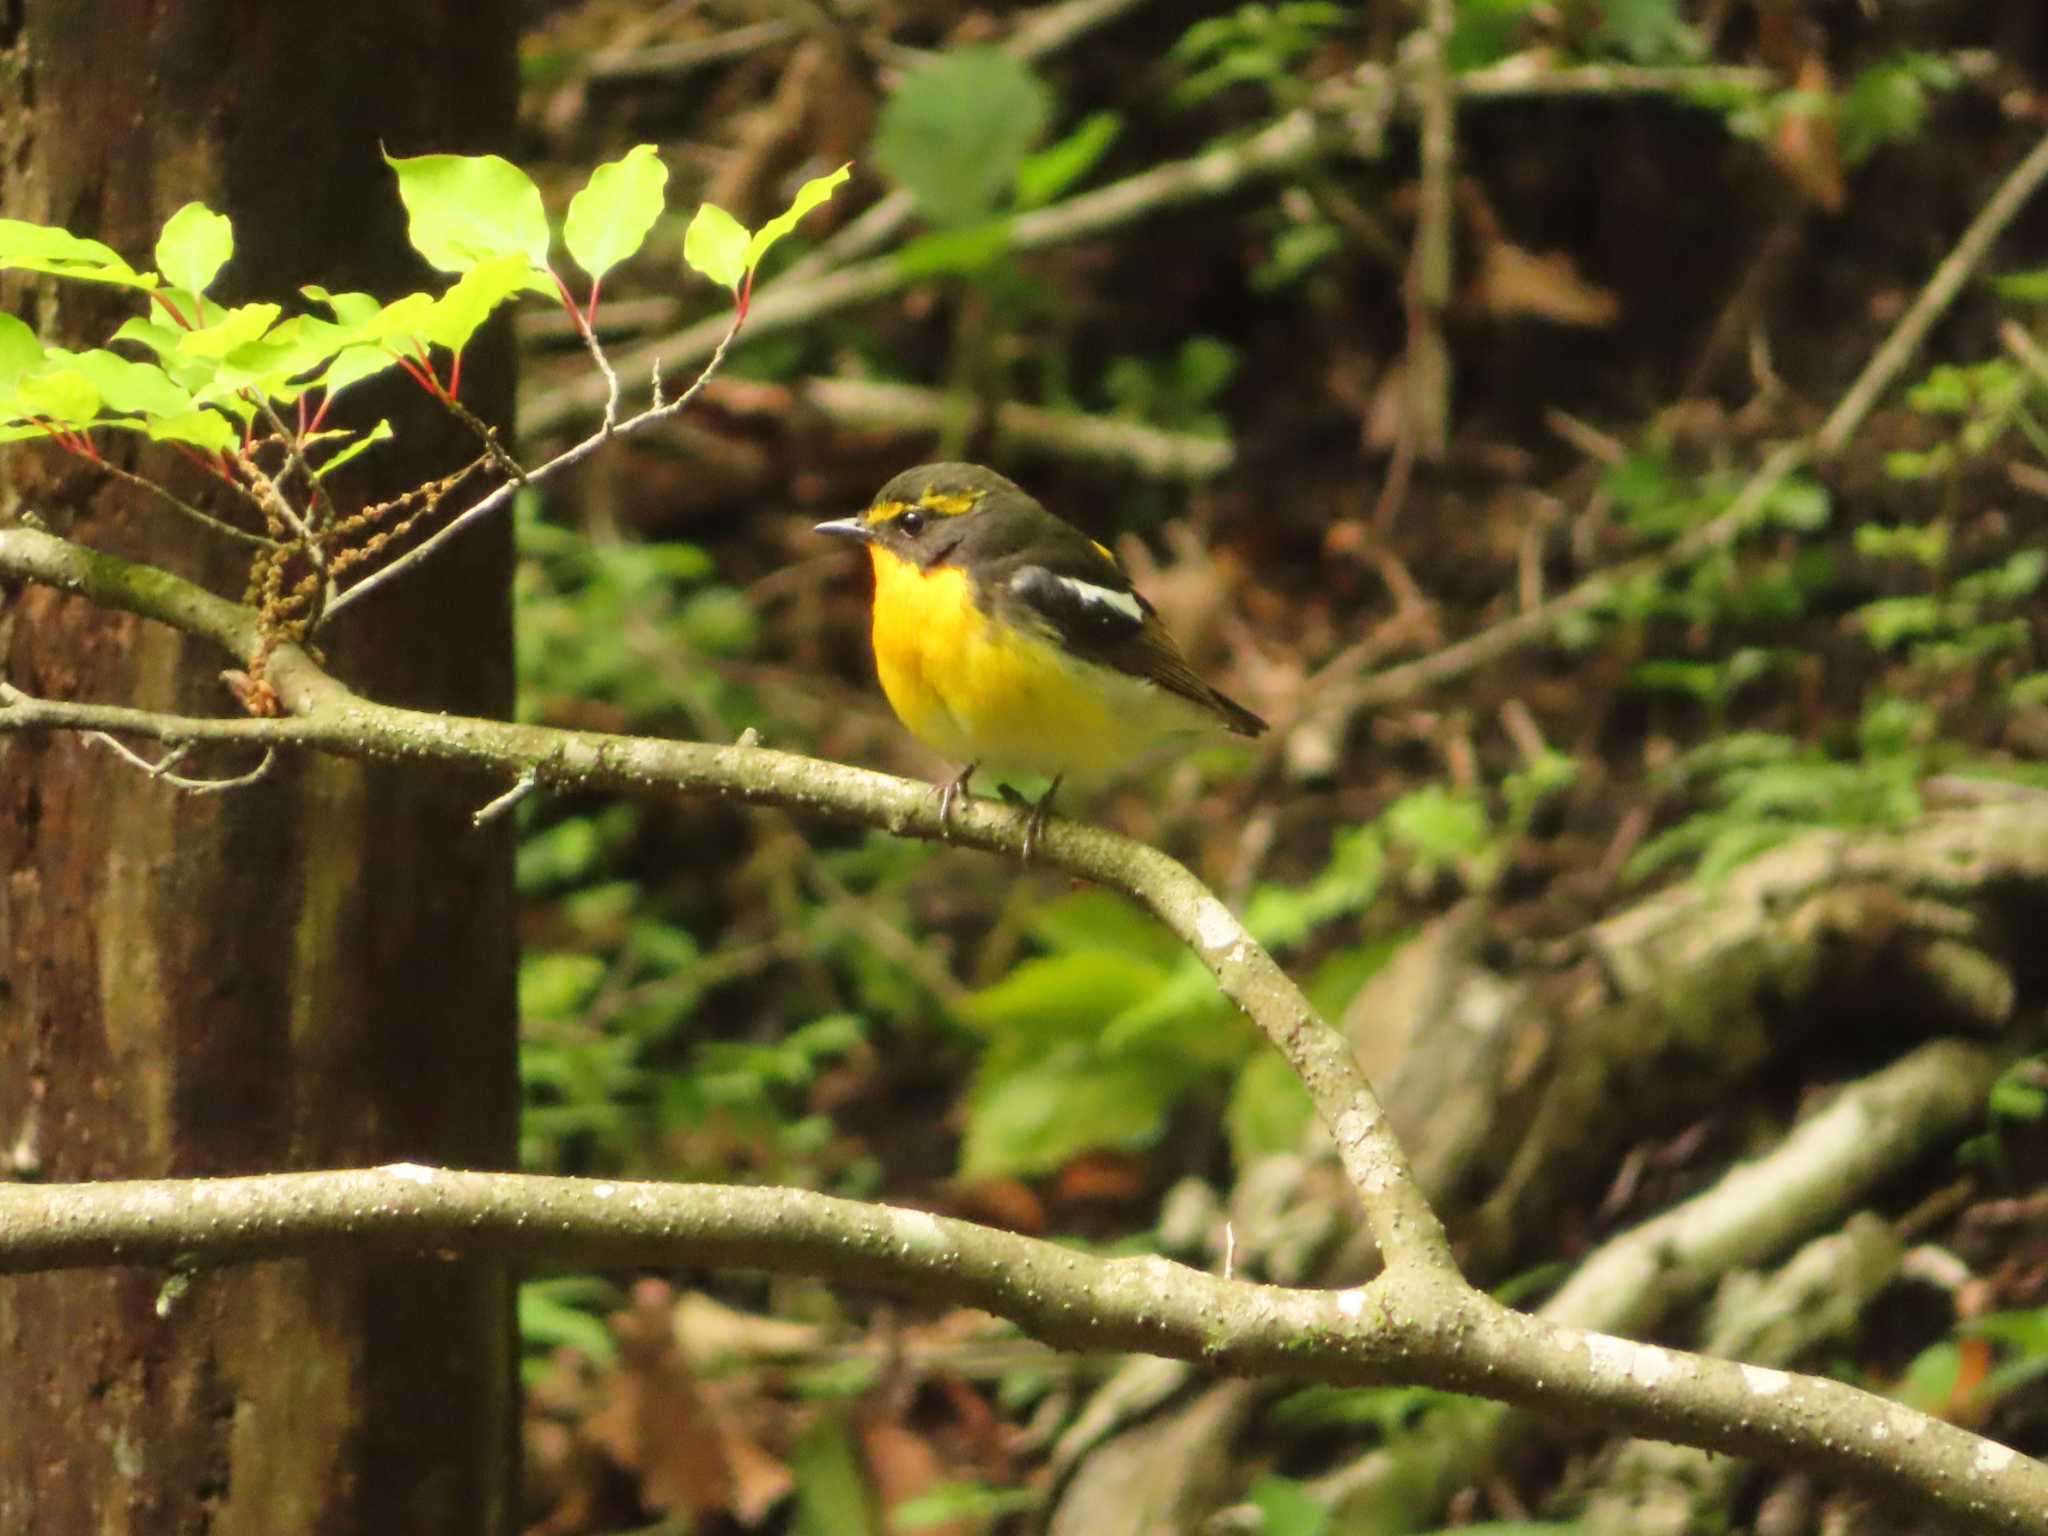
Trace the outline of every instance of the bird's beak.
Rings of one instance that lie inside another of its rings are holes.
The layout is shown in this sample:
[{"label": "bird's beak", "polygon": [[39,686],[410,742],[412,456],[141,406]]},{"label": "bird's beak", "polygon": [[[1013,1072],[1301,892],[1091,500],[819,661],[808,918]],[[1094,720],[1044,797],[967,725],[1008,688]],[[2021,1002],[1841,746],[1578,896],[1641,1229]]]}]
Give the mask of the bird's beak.
[{"label": "bird's beak", "polygon": [[871,533],[860,514],[850,517],[823,522],[814,526],[813,532],[830,536],[850,538],[865,542],[871,542]]}]

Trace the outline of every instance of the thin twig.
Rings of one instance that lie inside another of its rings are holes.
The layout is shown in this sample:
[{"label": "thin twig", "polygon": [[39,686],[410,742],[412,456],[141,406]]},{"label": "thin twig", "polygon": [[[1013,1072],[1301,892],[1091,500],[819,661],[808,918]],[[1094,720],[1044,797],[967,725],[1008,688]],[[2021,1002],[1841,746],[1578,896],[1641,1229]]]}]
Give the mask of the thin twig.
[{"label": "thin twig", "polygon": [[538,775],[530,769],[521,773],[509,788],[473,813],[471,818],[472,826],[481,829],[508,813],[533,793],[538,786]]},{"label": "thin twig", "polygon": [[697,379],[676,399],[655,405],[616,426],[612,433],[596,433],[524,474],[520,480],[499,485],[407,553],[345,590],[326,609],[319,620],[322,626],[366,596],[417,566],[466,528],[506,506],[522,484],[539,484],[594,453],[613,436],[625,436],[667,419],[686,407],[716,373],[745,318],[736,313]]},{"label": "thin twig", "polygon": [[587,72],[588,79],[618,82],[671,81],[711,63],[744,56],[801,35],[802,28],[795,19],[778,18],[735,28],[708,38],[648,44],[629,50],[609,51],[592,60]]},{"label": "thin twig", "polygon": [[[1018,252],[1040,249],[1100,234],[1169,207],[1224,195],[1255,179],[1288,171],[1321,153],[1325,136],[1319,115],[1304,108],[1274,122],[1243,141],[1158,167],[1097,190],[1013,218],[1008,225],[1009,248]],[[753,336],[783,331],[847,307],[879,298],[915,282],[913,273],[892,256],[861,263],[806,281],[779,280],[755,297],[747,320]],[[601,411],[607,389],[602,377],[575,380],[523,400],[518,414],[523,433],[534,438]],[[618,373],[627,378],[646,377],[658,361],[685,365],[715,350],[725,335],[724,317],[710,317],[668,337],[633,348],[614,360]]]},{"label": "thin twig", "polygon": [[95,468],[122,481],[152,493],[182,515],[216,533],[242,544],[261,549],[274,550],[282,547],[276,540],[237,527],[182,500],[158,483],[105,459],[92,460]]},{"label": "thin twig", "polygon": [[1841,450],[1859,428],[1867,414],[1916,353],[1928,333],[1990,251],[1993,244],[2048,177],[2048,136],[2044,136],[2004,179],[1939,266],[1815,435],[1814,448],[1819,457],[1830,457]]},{"label": "thin twig", "polygon": [[[190,743],[172,748],[154,763],[136,753],[107,732],[95,730],[84,733],[83,739],[108,748],[129,764],[153,779],[192,795],[208,795],[250,786],[264,778],[275,764],[276,746],[267,746],[257,766],[242,774],[222,779],[198,779],[178,774],[172,770],[192,751]],[[6,700],[8,707],[18,707],[17,701],[24,697],[14,690],[7,689],[13,697]]]},{"label": "thin twig", "polygon": [[[1448,54],[1456,19],[1452,0],[1421,0],[1424,22],[1403,46],[1410,100],[1416,115],[1419,140],[1417,227],[1405,281],[1408,336],[1403,366],[1403,405],[1406,457],[1439,460],[1446,450],[1449,432],[1450,357],[1441,322],[1452,295],[1457,148],[1455,88]],[[1379,511],[1390,519],[1395,504],[1383,499]]]}]

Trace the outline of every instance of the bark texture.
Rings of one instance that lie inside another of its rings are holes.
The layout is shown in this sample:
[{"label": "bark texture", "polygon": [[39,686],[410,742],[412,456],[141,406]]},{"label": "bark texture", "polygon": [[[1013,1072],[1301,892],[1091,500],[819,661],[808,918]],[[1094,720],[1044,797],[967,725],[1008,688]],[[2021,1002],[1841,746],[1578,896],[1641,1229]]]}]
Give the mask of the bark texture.
[{"label": "bark texture", "polygon": [[[299,1169],[406,1159],[507,1168],[517,1133],[507,829],[470,830],[477,786],[354,763],[294,757],[253,788],[196,799],[149,779],[88,741],[53,737],[0,744],[0,1147],[14,1176],[59,1180]],[[512,1527],[514,1381],[509,1280],[503,1264],[325,1258],[201,1274],[165,1309],[160,1271],[123,1271],[0,1280],[0,1530],[127,1532],[499,1532]],[[0,8],[0,214],[63,224],[145,264],[163,218],[195,197],[233,217],[239,248],[216,291],[227,301],[284,296],[306,281],[389,293],[422,283],[379,141],[393,153],[501,148],[513,121],[513,13],[504,0],[362,0],[340,7],[258,6],[220,0],[23,0]],[[431,708],[500,715],[510,706],[508,537],[505,524],[470,535],[430,577],[388,595],[332,639],[329,662],[373,693]],[[39,590],[0,605],[0,674],[37,694],[230,713],[216,650],[187,636]],[[56,452],[11,451],[0,471],[0,521],[29,512],[95,546],[165,565],[232,597],[242,592],[245,552]],[[65,345],[101,342],[134,301],[117,293],[10,279],[0,299]],[[393,489],[445,469],[472,448],[423,401],[394,392],[367,407],[393,419],[406,446],[378,467]],[[510,399],[504,357],[472,356],[470,405],[501,418]],[[231,771],[254,760],[231,750],[185,771]],[[218,508],[200,473],[188,472],[179,492]]]}]

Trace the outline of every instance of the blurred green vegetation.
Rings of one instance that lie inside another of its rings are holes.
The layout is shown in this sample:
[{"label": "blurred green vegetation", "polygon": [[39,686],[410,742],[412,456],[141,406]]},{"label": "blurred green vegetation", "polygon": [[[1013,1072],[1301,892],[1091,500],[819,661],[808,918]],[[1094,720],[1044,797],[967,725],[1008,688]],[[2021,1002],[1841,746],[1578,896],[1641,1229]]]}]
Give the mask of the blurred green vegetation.
[{"label": "blurred green vegetation", "polygon": [[[1699,69],[1699,83],[1562,104],[1474,105],[1462,116],[1449,458],[1416,466],[1405,506],[1374,508],[1400,450],[1392,429],[1413,316],[1402,298],[1417,201],[1411,128],[1398,118],[1376,150],[1059,250],[1019,251],[1017,220],[1253,132],[1364,65],[1398,70],[1416,9],[1284,2],[1140,16],[1101,53],[1029,63],[985,40],[888,54],[871,124],[852,146],[858,192],[906,194],[915,215],[880,255],[906,279],[899,299],[748,344],[733,377],[800,390],[816,371],[939,390],[962,408],[933,433],[712,424],[767,465],[700,493],[718,461],[634,461],[652,490],[520,505],[521,717],[832,751],[920,772],[873,699],[858,565],[819,556],[815,581],[795,529],[920,458],[987,456],[1106,542],[1202,627],[1203,654],[1264,688],[1283,746],[1203,751],[1071,811],[1135,829],[1191,861],[1334,1020],[1453,901],[1484,906],[1504,971],[1662,882],[1715,882],[1803,830],[1896,830],[1926,813],[1930,778],[2048,782],[2026,749],[2048,696],[2041,599],[2048,372],[2027,349],[2048,298],[2048,269],[1998,264],[1848,453],[1780,479],[1743,529],[1685,560],[1670,553],[1741,503],[1770,447],[1815,426],[1975,206],[1935,202],[1936,185],[1988,188],[1986,143],[2007,144],[1970,28],[1814,14],[1804,51],[1685,0],[1458,0],[1451,69]],[[1167,1190],[1187,1178],[1227,1190],[1258,1164],[1315,1149],[1303,1090],[1169,933],[1124,899],[953,851],[720,806],[532,801],[520,809],[527,1164],[575,1172],[788,1183],[972,1213],[1073,1239],[1145,1250]],[[1390,710],[1343,720],[1311,769],[1290,762],[1286,737],[1321,729],[1319,691],[1473,633],[1593,572],[1645,556],[1652,564],[1541,641]],[[2037,1412],[2044,1313],[2019,1307],[1900,1329],[1866,1379],[1932,1407],[1976,1381],[1973,1413]],[[1238,462],[1215,483],[1186,487],[1039,447],[1012,461],[979,408],[1008,400],[1232,443]],[[1280,1436],[1377,1446],[1428,1434],[1437,1393],[1313,1390],[1286,1397],[1264,1422]],[[822,1415],[796,1449],[798,1530],[831,1530],[831,1508],[863,1497],[859,1422]],[[1040,1489],[947,1479],[896,1510],[894,1529],[1019,1530]],[[521,1318],[533,1365],[563,1345],[603,1359],[592,1325],[618,1292],[574,1276],[529,1287]],[[2004,1081],[1966,1165],[1990,1180],[2039,1165],[2039,1074]],[[1573,330],[1513,307],[1487,287],[1503,265],[1614,290],[1619,319]],[[1326,1504],[1284,1459],[1245,1494],[1268,1532],[1332,1531]],[[1552,1250],[1518,1256],[1550,1275],[1615,1218],[1594,1189]],[[1791,230],[1795,278],[1747,311],[1741,287],[1776,231]],[[1006,1416],[1062,1401],[1035,1369],[990,1390]],[[886,1376],[847,1366],[848,1397]],[[1569,1531],[1537,1520],[1462,1530]],[[1503,1473],[1550,1486],[1552,1465]]]}]

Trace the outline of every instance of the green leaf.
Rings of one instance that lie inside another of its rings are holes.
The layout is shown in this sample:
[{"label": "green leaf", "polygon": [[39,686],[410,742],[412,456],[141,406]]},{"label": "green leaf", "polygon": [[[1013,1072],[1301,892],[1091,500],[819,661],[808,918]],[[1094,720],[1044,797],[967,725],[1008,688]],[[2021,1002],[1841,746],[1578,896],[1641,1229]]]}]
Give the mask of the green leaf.
[{"label": "green leaf", "polygon": [[912,195],[925,218],[939,225],[963,224],[989,216],[1012,186],[1025,156],[1051,117],[1051,93],[1025,63],[997,49],[981,47],[953,51],[909,75],[885,104],[875,137],[875,158]]},{"label": "green leaf", "polygon": [[1938,635],[1951,627],[1937,599],[1927,594],[1875,600],[1856,610],[1852,617],[1879,650],[1892,650],[1908,641]]},{"label": "green leaf", "polygon": [[1015,176],[1016,204],[1022,210],[1048,205],[1091,171],[1117,139],[1123,122],[1118,114],[1101,110],[1088,116],[1076,130],[1044,149],[1028,155],[1019,163]]},{"label": "green leaf", "polygon": [[546,269],[549,247],[548,224],[539,190],[523,170],[501,157],[436,154],[399,158],[384,156],[397,175],[401,197],[408,212],[410,241],[431,266],[443,271],[463,272],[485,260],[508,255],[521,255],[533,269]]},{"label": "green leaf", "polygon": [[1854,531],[1853,543],[1856,554],[1869,559],[1907,561],[1928,570],[1938,569],[1947,557],[1951,525],[1941,522],[1925,525],[1890,525],[1867,523],[1858,525]]},{"label": "green leaf", "polygon": [[773,245],[792,231],[803,217],[830,199],[834,191],[850,178],[850,165],[842,165],[838,170],[825,176],[812,179],[801,186],[788,209],[771,219],[753,234],[746,247],[744,258],[745,270],[752,272]]},{"label": "green leaf", "polygon": [[1500,60],[1512,50],[1521,24],[1533,7],[1534,0],[1458,0],[1454,27],[1446,54],[1449,66],[1455,73],[1476,69]]},{"label": "green leaf", "polygon": [[1914,139],[1924,128],[1930,105],[1930,91],[1952,88],[1961,78],[1952,65],[1931,55],[1907,53],[1862,70],[1843,93],[1836,108],[1838,143],[1843,162],[1851,167],[1861,163],[1882,145]]},{"label": "green leaf", "polygon": [[1767,497],[1764,506],[1765,516],[1780,526],[1793,532],[1812,533],[1824,530],[1831,516],[1831,499],[1825,486],[1807,477],[1793,476],[1780,483]]},{"label": "green leaf", "polygon": [[543,1284],[520,1285],[517,1297],[518,1334],[524,1349],[549,1352],[564,1347],[574,1349],[594,1364],[609,1367],[617,1365],[618,1351],[614,1336],[602,1320],[551,1295]]},{"label": "green leaf", "polygon": [[1260,1512],[1259,1530],[1266,1536],[1323,1536],[1329,1527],[1330,1515],[1328,1508],[1297,1481],[1269,1473],[1255,1478],[1246,1493],[1246,1502]]},{"label": "green leaf", "polygon": [[999,981],[968,996],[961,1005],[962,1020],[978,1031],[991,1036],[1023,1034],[1036,1038],[1093,1037],[1110,1019],[1154,995],[1168,977],[1165,968],[1149,959],[1117,950],[1095,948],[1023,961]]},{"label": "green leaf", "polygon": [[1136,1149],[1152,1143],[1162,1130],[1168,1110],[1186,1085],[1185,1077],[1165,1061],[1106,1062],[1077,1048],[1063,1052],[1040,1064],[979,1085],[970,1100],[968,1126],[961,1145],[961,1176],[968,1178],[1036,1175],[1053,1171],[1081,1153],[1101,1148]]},{"label": "green leaf", "polygon": [[186,203],[164,224],[154,251],[158,268],[172,286],[196,295],[204,293],[233,252],[232,221],[197,202]]},{"label": "green leaf", "polygon": [[344,447],[314,471],[314,479],[322,479],[345,465],[376,444],[392,439],[396,435],[388,420],[380,419],[372,429]]},{"label": "green leaf", "polygon": [[522,1017],[530,1019],[567,1019],[576,1017],[595,994],[609,970],[605,961],[597,956],[571,952],[544,952],[528,955],[521,960],[518,979],[519,1005]]},{"label": "green leaf", "polygon": [[988,267],[1010,248],[1012,219],[1007,215],[951,228],[936,230],[911,240],[898,250],[894,260],[907,279],[976,273]]},{"label": "green leaf", "polygon": [[85,352],[64,354],[66,361],[80,370],[99,392],[104,409],[147,416],[181,417],[197,409],[192,395],[175,383],[161,367],[125,358],[102,348]]},{"label": "green leaf", "polygon": [[791,1536],[883,1536],[874,1510],[874,1500],[862,1471],[858,1448],[844,1420],[836,1415],[819,1418],[797,1441],[788,1460],[795,1477],[795,1512],[790,1524]]},{"label": "green leaf", "polygon": [[382,311],[384,305],[373,296],[362,292],[333,292],[318,284],[308,284],[300,290],[304,295],[328,306],[340,324],[347,326],[364,326]]},{"label": "green leaf", "polygon": [[2048,303],[2048,267],[2009,274],[1993,279],[1993,287],[1999,296],[2013,302],[2030,303]]},{"label": "green leaf", "polygon": [[1003,1516],[1037,1508],[1043,1501],[1043,1494],[1031,1488],[994,1488],[972,1483],[936,1483],[923,1493],[897,1504],[891,1512],[891,1536],[908,1536],[936,1525],[985,1530]]},{"label": "green leaf", "polygon": [[228,310],[217,323],[180,334],[177,350],[186,357],[219,360],[236,350],[262,337],[278,319],[282,312],[279,305],[272,303],[255,303]]},{"label": "green leaf", "polygon": [[149,419],[145,424],[145,431],[152,440],[187,443],[212,452],[230,451],[240,442],[239,434],[227,419],[214,410],[196,410],[175,416],[162,416]]},{"label": "green leaf", "polygon": [[514,254],[490,258],[471,267],[433,304],[432,312],[421,332],[432,342],[454,353],[461,353],[476,331],[503,302],[521,291],[553,292],[551,283],[535,271],[523,256]]},{"label": "green leaf", "polygon": [[1438,785],[1430,785],[1400,797],[1386,811],[1384,819],[1389,836],[1430,863],[1447,862],[1485,851],[1493,835],[1485,808],[1473,795],[1455,792]]},{"label": "green leaf", "polygon": [[0,219],[0,269],[24,270],[147,290],[159,285],[154,273],[137,273],[109,247],[97,241],[75,236],[64,230],[13,219]]},{"label": "green leaf", "polygon": [[1030,917],[1031,932],[1044,946],[1055,951],[1103,949],[1126,952],[1162,966],[1173,966],[1187,951],[1158,919],[1125,896],[1092,886],[1041,906]]},{"label": "green leaf", "polygon": [[1600,41],[1642,64],[1683,61],[1691,51],[1691,34],[1682,21],[1678,0],[1604,0],[1601,7],[1602,23],[1597,34]]},{"label": "green leaf", "polygon": [[721,208],[709,203],[700,206],[685,232],[683,254],[687,265],[721,286],[737,291],[747,269],[747,253],[751,237],[746,228]]},{"label": "green leaf", "polygon": [[601,279],[608,271],[637,252],[664,208],[664,194],[669,172],[652,144],[639,144],[620,159],[596,167],[585,186],[570,201],[563,227],[564,242],[572,258],[594,279]]},{"label": "green leaf", "polygon": [[1241,1173],[1263,1156],[1296,1152],[1301,1148],[1303,1134],[1315,1111],[1304,1087],[1286,1060],[1270,1049],[1255,1052],[1241,1069],[1232,1090],[1225,1117],[1235,1168]]},{"label": "green leaf", "polygon": [[83,371],[54,358],[41,369],[25,374],[16,381],[12,399],[5,408],[16,418],[41,418],[60,426],[82,426],[90,424],[98,414],[101,399],[98,390]]},{"label": "green leaf", "polygon": [[22,374],[40,365],[45,355],[42,344],[32,328],[15,316],[0,311],[0,392],[4,390]]}]

